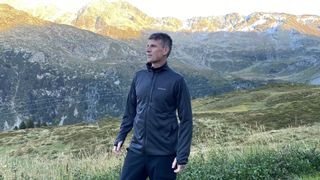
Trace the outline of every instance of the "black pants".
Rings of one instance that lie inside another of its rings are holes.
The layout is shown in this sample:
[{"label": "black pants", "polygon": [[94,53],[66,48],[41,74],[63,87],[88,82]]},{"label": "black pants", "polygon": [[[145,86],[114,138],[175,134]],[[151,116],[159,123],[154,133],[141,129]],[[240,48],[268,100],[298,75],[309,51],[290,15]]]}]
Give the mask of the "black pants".
[{"label": "black pants", "polygon": [[153,156],[134,153],[133,151],[129,150],[128,149],[127,155],[124,161],[124,164],[122,170],[121,176],[121,180],[144,180],[148,177],[152,180],[175,180],[176,178],[176,174],[172,168],[172,163],[175,157],[175,155],[169,156]]}]

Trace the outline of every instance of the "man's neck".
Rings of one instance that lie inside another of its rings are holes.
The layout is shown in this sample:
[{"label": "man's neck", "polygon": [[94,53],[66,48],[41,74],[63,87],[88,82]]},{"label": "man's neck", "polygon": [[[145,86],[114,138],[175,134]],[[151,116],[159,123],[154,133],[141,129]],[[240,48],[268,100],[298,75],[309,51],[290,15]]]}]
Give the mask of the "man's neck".
[{"label": "man's neck", "polygon": [[158,62],[152,63],[151,64],[152,67],[154,68],[158,68],[164,65],[167,61],[166,59],[163,60]]}]

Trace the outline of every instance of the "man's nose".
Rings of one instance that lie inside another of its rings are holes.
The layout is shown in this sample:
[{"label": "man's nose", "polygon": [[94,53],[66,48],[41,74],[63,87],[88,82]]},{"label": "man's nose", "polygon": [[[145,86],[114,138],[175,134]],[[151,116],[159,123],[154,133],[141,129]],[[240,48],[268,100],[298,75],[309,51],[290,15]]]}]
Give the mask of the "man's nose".
[{"label": "man's nose", "polygon": [[151,52],[151,48],[147,46],[146,49],[147,54],[148,53]]}]

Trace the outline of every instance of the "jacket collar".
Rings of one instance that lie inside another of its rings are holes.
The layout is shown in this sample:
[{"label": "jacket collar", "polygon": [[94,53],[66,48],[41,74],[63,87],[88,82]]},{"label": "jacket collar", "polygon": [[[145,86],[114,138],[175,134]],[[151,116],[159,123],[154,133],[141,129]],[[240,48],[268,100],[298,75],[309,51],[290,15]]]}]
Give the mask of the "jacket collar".
[{"label": "jacket collar", "polygon": [[161,72],[167,70],[169,67],[167,63],[167,61],[165,64],[160,67],[156,68],[152,67],[152,64],[151,63],[147,63],[146,65],[149,72],[152,72],[150,71],[155,72]]}]

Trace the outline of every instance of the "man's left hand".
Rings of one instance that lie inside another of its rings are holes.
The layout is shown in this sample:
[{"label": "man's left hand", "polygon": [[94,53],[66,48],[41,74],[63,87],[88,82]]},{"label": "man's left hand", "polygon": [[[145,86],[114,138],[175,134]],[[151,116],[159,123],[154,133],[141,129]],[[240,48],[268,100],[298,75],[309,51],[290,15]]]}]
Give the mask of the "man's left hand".
[{"label": "man's left hand", "polygon": [[179,173],[185,169],[186,167],[186,165],[180,165],[178,164],[177,166],[177,162],[176,158],[175,158],[172,164],[172,166],[173,170],[176,166],[177,167],[174,171],[175,173]]}]

